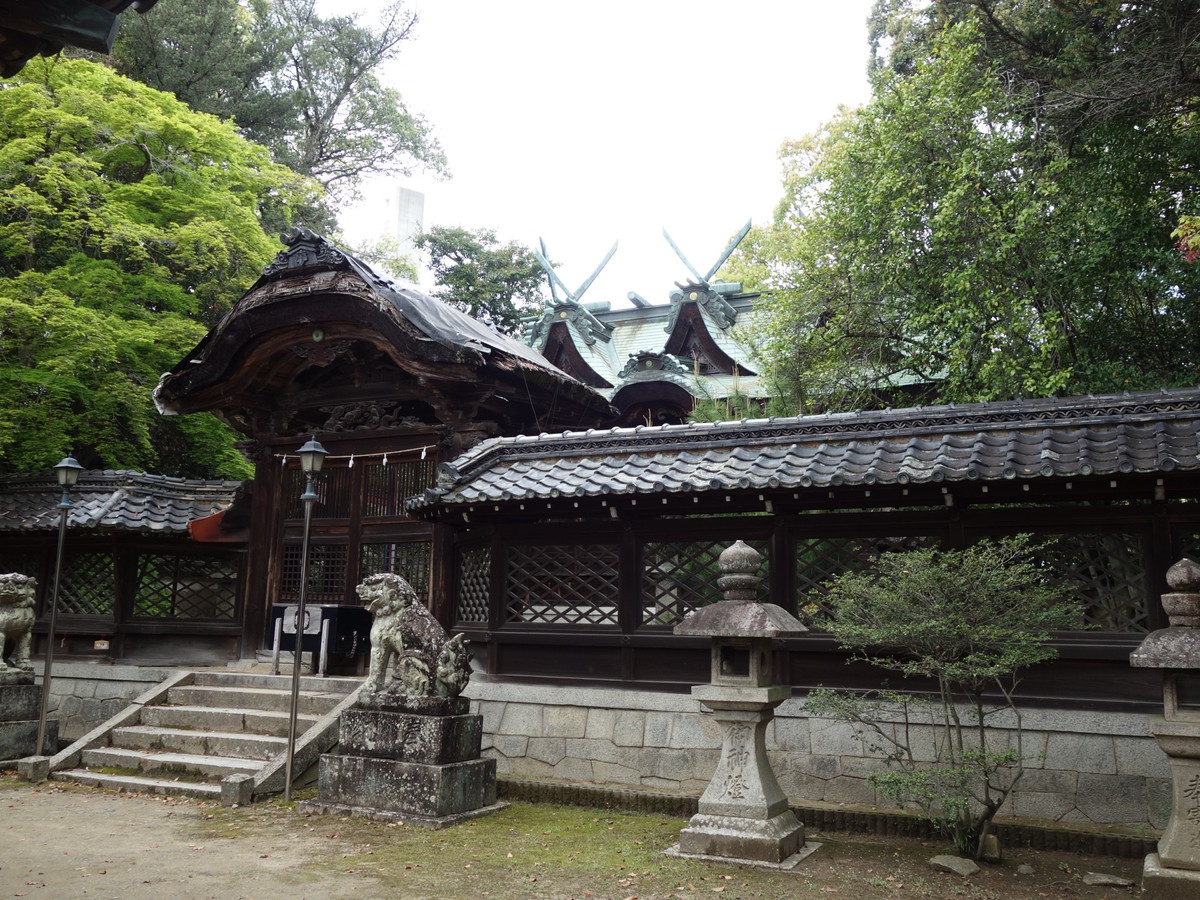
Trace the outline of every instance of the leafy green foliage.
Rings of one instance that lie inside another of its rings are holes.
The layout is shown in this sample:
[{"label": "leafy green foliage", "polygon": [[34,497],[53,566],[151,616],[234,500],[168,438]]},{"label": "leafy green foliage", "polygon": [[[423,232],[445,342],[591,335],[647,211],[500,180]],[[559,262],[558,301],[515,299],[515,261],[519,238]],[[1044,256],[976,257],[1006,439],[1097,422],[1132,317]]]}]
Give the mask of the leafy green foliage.
[{"label": "leafy green foliage", "polygon": [[[316,13],[314,0],[220,0],[199,4],[165,0],[124,26],[113,53],[123,74],[172,93],[193,108],[233,121],[245,136],[270,148],[274,160],[321,183],[334,201],[355,196],[360,178],[367,174],[409,174],[415,164],[444,174],[445,159],[425,120],[407,109],[399,93],[380,82],[379,68],[396,57],[416,26],[417,17],[397,1],[382,9],[378,26],[364,25],[353,15],[322,17]],[[304,224],[325,231],[334,224],[327,205],[317,204],[304,211]]]},{"label": "leafy green foliage", "polygon": [[161,0],[156,7],[139,15],[122,17],[113,52],[118,72],[173,95],[193,109],[226,119],[234,118],[240,128],[251,130],[268,127],[288,114],[286,98],[273,96],[257,88],[265,76],[282,66],[282,54],[271,28],[269,0],[207,0],[203,4]]},{"label": "leafy green foliage", "polygon": [[[148,469],[167,473],[244,475],[249,467],[229,456],[193,456],[199,445],[184,440],[168,458],[153,438],[161,429],[150,396],[157,379],[196,343],[273,256],[279,246],[261,227],[265,207],[286,218],[288,208],[314,202],[316,185],[271,162],[266,150],[241,139],[229,126],[94,63],[76,59],[31,60],[18,78],[0,85],[0,385],[0,464],[13,471],[46,468],[70,450],[87,466]],[[188,429],[194,438],[213,439],[230,451],[230,432],[214,419]]]},{"label": "leafy green foliage", "polygon": [[[820,688],[809,697],[808,712],[848,720],[868,751],[884,759],[889,769],[871,777],[874,784],[901,806],[914,805],[954,840],[962,852],[978,857],[991,821],[1022,775],[1024,762],[1020,713],[1012,696],[1021,669],[1056,656],[1048,641],[1053,631],[1079,626],[1082,614],[1078,604],[1064,598],[1061,591],[1045,583],[1027,536],[1019,536],[958,551],[940,551],[928,548],[880,555],[869,570],[846,573],[831,582],[826,600],[835,612],[827,626],[840,645],[853,651],[855,657],[932,688],[927,694],[885,689],[862,695]],[[989,719],[1002,718],[1003,734],[989,729]]]},{"label": "leafy green foliage", "polygon": [[[1196,382],[1200,370],[1200,333],[1195,305],[1200,275],[1173,246],[1172,232],[1195,202],[1193,117],[1164,114],[1162,104],[1124,104],[1125,116],[1049,116],[1055,97],[1080,85],[1066,77],[1044,85],[1018,67],[1020,51],[999,52],[995,24],[979,11],[1000,4],[884,2],[891,16],[875,23],[880,39],[872,102],[857,111],[845,111],[815,136],[784,145],[785,193],[772,227],[757,230],[744,242],[737,275],[747,284],[776,290],[767,311],[766,368],[794,387],[800,411],[892,404],[913,390],[943,402],[1125,390]],[[1096,43],[1067,30],[1045,42],[1039,72],[1074,71],[1066,57]],[[1029,29],[1047,4],[1015,3]]]},{"label": "leafy green foliage", "polygon": [[439,286],[434,292],[434,296],[486,323],[501,333],[512,334],[518,330],[522,316],[540,309],[543,303],[542,286],[545,275],[532,250],[515,242],[500,243],[494,231],[487,229],[470,230],[454,227],[435,227],[417,237],[416,246],[428,256],[430,269]]}]

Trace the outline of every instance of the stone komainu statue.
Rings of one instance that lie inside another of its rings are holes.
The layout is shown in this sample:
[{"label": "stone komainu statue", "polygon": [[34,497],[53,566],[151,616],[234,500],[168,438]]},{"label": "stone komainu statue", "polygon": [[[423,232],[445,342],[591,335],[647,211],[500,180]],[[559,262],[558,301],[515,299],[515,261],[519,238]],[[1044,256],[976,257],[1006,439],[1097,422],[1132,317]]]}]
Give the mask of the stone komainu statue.
[{"label": "stone komainu statue", "polygon": [[[384,692],[405,697],[457,697],[467,685],[470,675],[470,656],[463,634],[451,638],[424,606],[409,583],[398,574],[386,573],[369,576],[357,586],[357,592],[374,618],[370,635],[371,646],[369,674],[365,690],[368,694]],[[393,664],[392,679],[387,682],[386,675],[389,662]]]},{"label": "stone komainu statue", "polygon": [[36,582],[34,578],[21,574],[0,574],[0,672],[7,672],[14,669],[24,672],[33,672],[30,658],[33,626],[35,620],[34,609]]}]

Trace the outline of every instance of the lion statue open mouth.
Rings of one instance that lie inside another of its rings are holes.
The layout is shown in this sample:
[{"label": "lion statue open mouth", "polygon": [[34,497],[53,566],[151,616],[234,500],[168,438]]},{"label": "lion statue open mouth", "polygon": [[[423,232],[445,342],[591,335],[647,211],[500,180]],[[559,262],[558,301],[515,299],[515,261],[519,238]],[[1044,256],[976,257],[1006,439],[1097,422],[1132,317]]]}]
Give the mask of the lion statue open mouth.
[{"label": "lion statue open mouth", "polygon": [[[365,688],[366,693],[385,693],[407,698],[435,697],[446,698],[458,697],[470,679],[470,653],[462,634],[450,639],[440,624],[425,607],[410,584],[401,576],[391,573],[368,576],[357,588],[357,592],[374,618],[370,634],[371,647],[369,673]],[[389,663],[393,663],[391,681],[386,678]]]},{"label": "lion statue open mouth", "polygon": [[22,574],[0,574],[0,674],[15,672],[32,675],[33,669],[30,659],[33,627],[35,619],[34,608],[36,589],[36,579]]}]

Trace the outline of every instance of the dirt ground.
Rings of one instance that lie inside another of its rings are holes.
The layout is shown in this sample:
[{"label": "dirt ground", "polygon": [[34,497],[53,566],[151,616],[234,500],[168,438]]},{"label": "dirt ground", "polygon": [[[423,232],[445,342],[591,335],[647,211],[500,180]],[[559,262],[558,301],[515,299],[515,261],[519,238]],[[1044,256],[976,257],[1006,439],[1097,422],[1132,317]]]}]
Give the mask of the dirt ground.
[{"label": "dirt ground", "polygon": [[0,777],[0,898],[117,898],[135,900],[174,898],[349,898],[402,897],[408,900],[479,897],[519,900],[546,898],[581,900],[657,900],[714,896],[752,900],[845,897],[861,900],[881,898],[1005,898],[1119,898],[1133,896],[1137,888],[1087,885],[1082,876],[1094,871],[1138,880],[1142,861],[1016,851],[968,879],[934,871],[926,860],[945,849],[917,841],[809,834],[823,846],[791,873],[668,858],[661,853],[675,840],[685,820],[587,809],[515,804],[492,816],[440,831],[333,816],[310,815],[274,802],[234,810],[206,803],[48,784],[36,786]]}]

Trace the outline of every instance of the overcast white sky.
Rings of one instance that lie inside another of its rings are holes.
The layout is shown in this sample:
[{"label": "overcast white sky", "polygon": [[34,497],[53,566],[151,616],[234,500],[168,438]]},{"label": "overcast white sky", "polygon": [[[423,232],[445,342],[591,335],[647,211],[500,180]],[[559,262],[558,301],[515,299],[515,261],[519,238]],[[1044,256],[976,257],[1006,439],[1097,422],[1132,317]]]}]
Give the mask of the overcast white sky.
[{"label": "overcast white sky", "polygon": [[[700,272],[707,270],[744,222],[767,223],[782,192],[777,152],[782,141],[811,132],[843,106],[866,101],[866,19],[873,0],[612,0],[598,4],[553,0],[427,0],[413,4],[421,16],[415,40],[409,42],[387,75],[412,110],[426,116],[446,152],[453,178],[440,182],[418,176],[402,184],[425,192],[425,226],[493,227],[501,238],[535,246],[542,237],[567,286],[577,288],[616,240],[621,247],[584,299],[623,304],[630,289],[659,304],[688,272],[661,236],[664,226]],[[354,242],[386,230],[392,183],[372,185],[364,203],[342,217],[343,229]],[[332,7],[340,12],[376,7],[372,0],[347,0]]]}]

